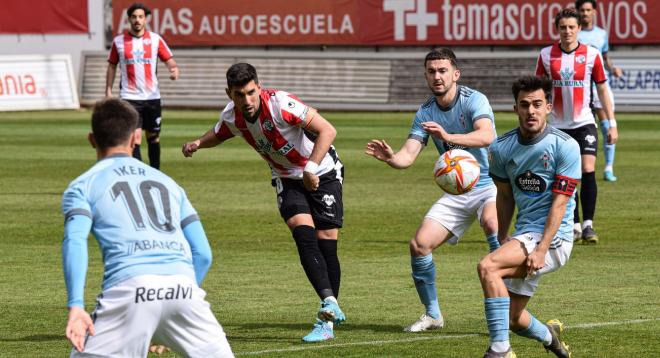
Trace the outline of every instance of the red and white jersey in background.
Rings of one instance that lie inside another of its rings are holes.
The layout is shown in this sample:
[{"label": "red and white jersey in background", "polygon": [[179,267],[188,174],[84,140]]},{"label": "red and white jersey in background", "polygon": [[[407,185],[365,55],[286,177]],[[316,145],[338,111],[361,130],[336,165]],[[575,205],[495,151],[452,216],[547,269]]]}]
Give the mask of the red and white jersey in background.
[{"label": "red and white jersey in background", "polygon": [[571,129],[596,123],[590,107],[591,93],[591,82],[600,83],[607,81],[602,58],[598,50],[593,47],[581,44],[573,51],[569,53],[564,52],[557,43],[542,50],[538,58],[536,69],[536,75],[549,77],[553,83],[553,98],[552,125],[557,128],[564,129]]},{"label": "red and white jersey in background", "polygon": [[113,40],[111,50],[107,61],[112,64],[119,64],[120,68],[120,98],[134,100],[143,100],[160,99],[160,94],[156,75],[157,59],[165,62],[173,56],[171,51],[163,39],[157,34],[146,30],[142,37],[133,37],[129,32],[116,36]]},{"label": "red and white jersey in background", "polygon": [[[244,118],[240,110],[236,109],[233,101],[228,104],[222,112],[219,121],[215,127],[215,134],[220,141],[224,141],[235,136],[241,136],[251,146],[256,150],[269,165],[272,171],[272,177],[289,178],[302,178],[302,173],[314,146],[314,142],[308,136],[303,128],[306,124],[306,116],[310,108],[293,95],[286,92],[272,89],[262,89],[260,95],[260,117],[252,123]],[[316,174],[320,176],[334,169],[341,169],[341,164],[332,145],[319,165]]]}]

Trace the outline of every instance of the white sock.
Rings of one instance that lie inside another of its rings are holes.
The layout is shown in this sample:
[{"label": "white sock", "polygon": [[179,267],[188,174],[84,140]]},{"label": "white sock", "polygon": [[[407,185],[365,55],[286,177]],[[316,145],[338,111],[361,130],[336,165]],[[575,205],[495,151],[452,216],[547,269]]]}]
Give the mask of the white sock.
[{"label": "white sock", "polygon": [[604,170],[605,172],[609,172],[607,171],[612,172],[613,170],[613,166],[611,165],[607,165]]},{"label": "white sock", "polygon": [[552,336],[549,330],[546,336],[544,338],[542,342],[543,345],[545,346],[549,346],[552,342]]},{"label": "white sock", "polygon": [[494,351],[498,353],[500,353],[507,352],[510,348],[510,344],[509,340],[505,340],[507,341],[496,342],[492,342],[490,348]]},{"label": "white sock", "polygon": [[582,231],[582,228],[580,223],[574,223],[574,230],[576,230],[580,232]]},{"label": "white sock", "polygon": [[592,220],[584,220],[583,225],[582,223],[582,228],[585,229],[587,227],[592,227],[593,229],[593,224]]},{"label": "white sock", "polygon": [[327,300],[333,301],[333,302],[337,303],[337,299],[333,296],[329,296],[325,298],[324,301]]}]

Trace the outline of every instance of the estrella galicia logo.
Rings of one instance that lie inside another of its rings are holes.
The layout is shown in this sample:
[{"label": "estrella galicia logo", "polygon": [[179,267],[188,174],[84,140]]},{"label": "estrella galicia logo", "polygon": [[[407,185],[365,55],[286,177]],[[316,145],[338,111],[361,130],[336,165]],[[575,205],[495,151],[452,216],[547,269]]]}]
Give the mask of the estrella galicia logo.
[{"label": "estrella galicia logo", "polygon": [[269,120],[265,120],[262,126],[264,130],[269,132],[273,130],[273,123]]},{"label": "estrella galicia logo", "polygon": [[446,152],[447,151],[456,149],[467,150],[467,147],[448,142],[443,142],[443,146]]},{"label": "estrella galicia logo", "polygon": [[541,195],[545,191],[547,187],[546,183],[544,179],[538,175],[533,173],[529,169],[515,178],[515,183],[519,190],[528,196],[532,197],[536,197]]}]

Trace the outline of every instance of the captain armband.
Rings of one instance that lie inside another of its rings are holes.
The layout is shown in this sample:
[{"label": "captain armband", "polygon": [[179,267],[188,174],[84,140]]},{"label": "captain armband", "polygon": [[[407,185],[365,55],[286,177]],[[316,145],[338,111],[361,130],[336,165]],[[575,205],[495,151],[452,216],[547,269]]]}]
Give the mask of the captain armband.
[{"label": "captain armband", "polygon": [[560,175],[556,175],[552,187],[552,192],[569,196],[572,196],[579,182],[579,180],[572,178]]}]

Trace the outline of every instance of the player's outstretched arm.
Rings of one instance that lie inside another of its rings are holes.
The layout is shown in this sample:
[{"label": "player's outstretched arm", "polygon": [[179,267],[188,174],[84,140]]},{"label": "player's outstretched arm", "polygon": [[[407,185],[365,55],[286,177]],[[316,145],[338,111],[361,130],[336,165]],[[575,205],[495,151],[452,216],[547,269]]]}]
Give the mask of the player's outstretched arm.
[{"label": "player's outstretched arm", "polygon": [[212,261],[212,252],[206,235],[200,220],[196,220],[183,227],[183,233],[191,248],[192,258],[197,284],[200,286],[211,265]]},{"label": "player's outstretched arm", "polygon": [[430,134],[446,142],[466,147],[475,148],[486,147],[490,145],[495,138],[496,134],[491,121],[489,118],[480,118],[474,124],[474,129],[471,133],[461,134],[456,133],[452,134],[446,132],[442,126],[435,122],[431,121],[421,123],[422,127]]},{"label": "player's outstretched arm", "polygon": [[182,148],[182,152],[185,157],[191,157],[198,149],[205,148],[210,148],[216,146],[221,143],[215,134],[214,128],[209,129],[202,137],[190,142],[185,143]]},{"label": "player's outstretched arm", "polygon": [[410,138],[409,137],[399,151],[395,153],[389,144],[384,140],[372,140],[366,145],[365,154],[372,156],[377,159],[386,163],[390,166],[397,169],[404,169],[409,167],[412,165],[423,148],[423,144],[418,140]]},{"label": "player's outstretched arm", "polygon": [[76,306],[69,307],[69,312],[66,330],[66,337],[71,342],[75,349],[82,353],[86,337],[88,332],[91,336],[95,335],[95,329],[91,317],[83,308]]}]

